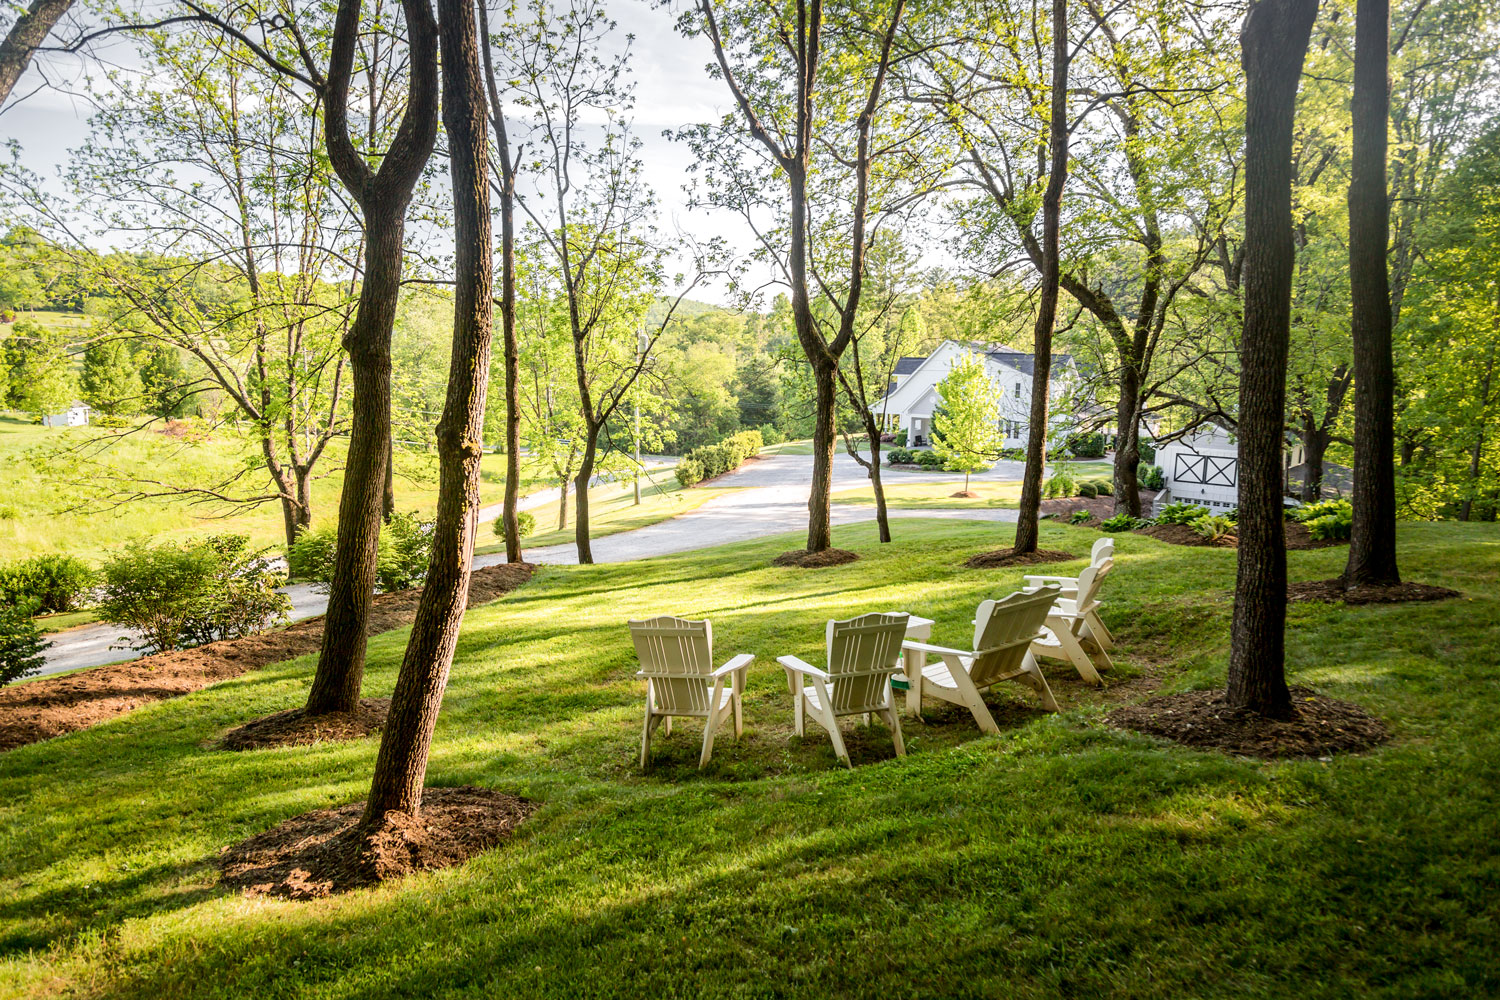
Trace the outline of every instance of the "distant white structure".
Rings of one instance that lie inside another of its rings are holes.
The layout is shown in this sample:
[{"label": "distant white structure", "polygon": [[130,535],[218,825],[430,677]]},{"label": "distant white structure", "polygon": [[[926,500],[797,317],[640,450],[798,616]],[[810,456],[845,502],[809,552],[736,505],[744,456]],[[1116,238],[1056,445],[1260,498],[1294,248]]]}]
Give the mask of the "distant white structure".
[{"label": "distant white structure", "polygon": [[1231,510],[1238,506],[1238,461],[1237,446],[1226,431],[1216,426],[1209,425],[1192,434],[1166,445],[1158,452],[1157,462],[1163,470],[1168,496],[1163,499],[1193,503],[1214,510]]},{"label": "distant white structure", "polygon": [[[1024,447],[1027,441],[1034,355],[999,346],[946,340],[927,357],[907,357],[899,360],[893,374],[893,384],[885,399],[877,407],[885,416],[887,426],[907,429],[907,446],[923,446],[930,443],[933,412],[940,403],[937,386],[966,353],[980,356],[992,381],[1000,391],[999,424],[1004,436],[1003,448]],[[1053,399],[1060,397],[1078,377],[1077,365],[1069,354],[1053,355],[1050,394]]]},{"label": "distant white structure", "polygon": [[87,404],[80,401],[74,401],[64,412],[44,416],[42,423],[48,427],[59,427],[82,426],[89,425],[91,410]]}]

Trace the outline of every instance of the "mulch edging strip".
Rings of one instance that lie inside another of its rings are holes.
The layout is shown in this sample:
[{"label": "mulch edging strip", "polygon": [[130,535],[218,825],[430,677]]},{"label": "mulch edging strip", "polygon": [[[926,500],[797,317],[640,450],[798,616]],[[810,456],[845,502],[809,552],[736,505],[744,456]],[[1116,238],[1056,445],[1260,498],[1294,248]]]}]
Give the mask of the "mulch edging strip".
[{"label": "mulch edging strip", "polygon": [[1346,590],[1342,576],[1326,580],[1289,583],[1287,587],[1288,600],[1294,602],[1342,603],[1352,605],[1428,602],[1461,597],[1460,592],[1445,587],[1412,582],[1405,582],[1392,586],[1378,586],[1366,585]]},{"label": "mulch edging strip", "polygon": [[270,829],[222,850],[217,860],[223,885],[247,896],[271,896],[296,900],[321,898],[413,874],[459,865],[501,842],[537,810],[538,804],[491,789],[462,786],[425,789],[418,816],[388,812],[374,832],[361,837],[356,829],[365,809],[364,801],[295,816]]},{"label": "mulch edging strip", "polygon": [[1039,549],[1032,552],[1017,554],[1013,548],[1004,548],[974,555],[965,562],[965,567],[973,569],[987,569],[1017,566],[1048,564],[1069,561],[1081,558],[1070,553],[1054,550]]},{"label": "mulch edging strip", "polygon": [[805,550],[790,550],[772,559],[771,565],[778,567],[821,568],[843,565],[857,561],[861,557],[853,551],[832,548],[816,552],[809,552]]},{"label": "mulch edging strip", "polygon": [[238,751],[305,745],[328,741],[344,741],[362,738],[380,733],[388,715],[391,698],[363,698],[355,711],[331,713],[309,717],[301,706],[254,720],[227,732],[217,744],[220,749]]},{"label": "mulch edging strip", "polygon": [[1140,705],[1124,706],[1104,716],[1109,725],[1171,740],[1187,746],[1261,758],[1317,757],[1367,750],[1389,740],[1390,734],[1384,723],[1357,704],[1326,697],[1306,687],[1291,686],[1293,713],[1289,720],[1270,719],[1252,712],[1227,707],[1223,690],[1198,690],[1153,698]]},{"label": "mulch edging strip", "polygon": [[[175,698],[262,667],[319,651],[322,642],[323,616],[315,616],[278,630],[212,643],[0,688],[0,752],[84,729],[153,702]],[[492,601],[527,581],[536,568],[529,563],[490,566],[472,573],[469,606]],[[421,591],[414,589],[375,596],[370,616],[369,635],[408,626],[414,619]]]}]

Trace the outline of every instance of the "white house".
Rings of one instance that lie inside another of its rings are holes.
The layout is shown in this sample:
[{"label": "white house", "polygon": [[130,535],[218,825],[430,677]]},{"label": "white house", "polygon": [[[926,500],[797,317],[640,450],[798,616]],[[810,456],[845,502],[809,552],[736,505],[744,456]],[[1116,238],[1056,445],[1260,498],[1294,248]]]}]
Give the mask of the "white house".
[{"label": "white house", "polygon": [[1195,432],[1162,447],[1157,456],[1157,463],[1162,467],[1169,501],[1188,502],[1217,511],[1235,509],[1238,504],[1238,460],[1237,445],[1225,430],[1213,425],[1208,425]]},{"label": "white house", "polygon": [[[894,372],[893,385],[880,407],[888,427],[905,428],[908,432],[907,442],[911,447],[930,443],[932,414],[940,402],[937,386],[959,359],[968,354],[976,354],[982,357],[991,379],[1000,391],[1000,423],[1004,433],[1004,448],[1025,447],[1028,430],[1034,356],[1030,354],[999,346],[946,340],[927,357],[907,357],[899,360]],[[1050,395],[1053,400],[1059,398],[1078,377],[1077,366],[1070,355],[1053,355]]]},{"label": "white house", "polygon": [[45,415],[42,422],[44,426],[53,427],[84,426],[88,424],[90,419],[90,408],[87,404],[80,401],[74,401],[65,411],[55,414]]}]

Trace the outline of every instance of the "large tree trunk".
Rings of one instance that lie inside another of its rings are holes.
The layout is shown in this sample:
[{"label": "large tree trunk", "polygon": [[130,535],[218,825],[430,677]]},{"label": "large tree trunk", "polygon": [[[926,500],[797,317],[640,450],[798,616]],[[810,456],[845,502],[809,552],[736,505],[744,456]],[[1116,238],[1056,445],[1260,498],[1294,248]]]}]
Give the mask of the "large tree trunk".
[{"label": "large tree trunk", "polygon": [[808,552],[818,552],[831,548],[831,501],[832,471],[837,433],[836,426],[836,375],[837,361],[821,358],[813,362],[816,408],[813,447],[813,465],[810,495],[808,503],[809,523],[806,547]]},{"label": "large tree trunk", "polygon": [[1292,144],[1296,95],[1318,0],[1257,0],[1247,15],[1241,34],[1242,62],[1247,78],[1245,177],[1245,250],[1239,422],[1239,549],[1227,691],[1229,705],[1283,718],[1292,710],[1284,672],[1284,631],[1286,604],[1285,544],[1281,495],[1282,445],[1294,251],[1291,214]]},{"label": "large tree trunk", "polygon": [[1069,142],[1067,112],[1067,80],[1069,65],[1066,0],[1054,0],[1052,15],[1053,47],[1050,119],[1050,159],[1047,185],[1043,197],[1043,226],[1041,286],[1034,332],[1034,350],[1027,455],[1014,546],[1015,553],[1035,552],[1038,546],[1041,493],[1045,471],[1053,332],[1059,289],[1060,206],[1066,177]]},{"label": "large tree trunk", "polygon": [[593,561],[591,549],[589,506],[589,489],[595,466],[597,451],[597,441],[601,428],[597,426],[586,427],[585,444],[578,472],[575,478],[575,501],[576,505],[575,528],[575,539],[579,565],[591,565]]},{"label": "large tree trunk", "polygon": [[454,198],[456,282],[452,356],[445,407],[437,429],[440,469],[438,508],[428,573],[384,729],[362,827],[370,830],[391,810],[413,815],[419,811],[430,745],[466,605],[479,503],[479,481],[491,335],[493,302],[485,104],[473,13],[466,0],[439,0],[443,87],[443,119],[448,138]]},{"label": "large tree trunk", "polygon": [[1140,380],[1136,367],[1128,362],[1123,368],[1119,381],[1120,398],[1117,404],[1116,419],[1116,440],[1113,473],[1115,501],[1113,510],[1117,514],[1124,513],[1134,517],[1142,517],[1142,506],[1138,487],[1140,399]]},{"label": "large tree trunk", "polygon": [[385,490],[390,454],[390,347],[401,278],[405,201],[376,213],[367,210],[367,263],[355,318],[347,337],[353,388],[350,440],[340,504],[334,569],[331,581],[320,658],[305,710],[311,715],[353,711],[359,704],[365,658],[368,618],[377,576],[378,540],[385,509]]},{"label": "large tree trunk", "polygon": [[566,529],[567,525],[568,501],[568,495],[570,480],[566,474],[560,478],[560,494],[557,530],[561,531]]},{"label": "large tree trunk", "polygon": [[18,16],[0,46],[0,106],[5,103],[18,81],[30,64],[35,51],[40,47],[56,24],[70,9],[73,0],[35,0],[25,12]]},{"label": "large tree trunk", "polygon": [[[501,193],[501,305],[506,397],[506,482],[502,516],[508,562],[515,563],[523,560],[518,517],[520,474],[520,436],[521,420],[519,351],[516,327],[516,297],[514,211],[514,175],[508,170],[506,182]],[[503,142],[499,150],[502,156],[509,155]]]},{"label": "large tree trunk", "polygon": [[1313,502],[1321,499],[1324,474],[1324,458],[1329,439],[1325,430],[1313,422],[1308,414],[1301,437],[1304,451],[1304,462],[1307,472],[1302,491],[1302,499],[1306,502]]},{"label": "large tree trunk", "polygon": [[1396,551],[1396,511],[1394,477],[1394,383],[1391,300],[1386,256],[1389,238],[1389,206],[1386,177],[1389,113],[1389,0],[1358,0],[1356,13],[1351,178],[1349,190],[1350,235],[1349,240],[1355,395],[1353,518],[1345,586],[1399,584]]}]

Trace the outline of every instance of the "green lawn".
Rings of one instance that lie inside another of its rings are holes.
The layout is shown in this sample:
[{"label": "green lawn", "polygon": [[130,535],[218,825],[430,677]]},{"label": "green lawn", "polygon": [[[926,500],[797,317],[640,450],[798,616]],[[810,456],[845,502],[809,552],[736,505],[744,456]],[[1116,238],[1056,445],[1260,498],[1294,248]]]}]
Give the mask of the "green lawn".
[{"label": "green lawn", "polygon": [[[969,492],[979,493],[979,497],[954,497],[955,493],[963,490],[962,478],[934,483],[883,482],[887,506],[892,509],[1005,508],[1018,508],[1021,485],[1018,481],[986,482],[971,481]],[[836,492],[832,497],[833,503],[844,504],[870,505],[874,503],[873,489],[866,487]]]},{"label": "green lawn", "polygon": [[[209,483],[251,460],[241,442],[227,435],[192,445],[154,431],[104,438],[110,432],[97,428],[47,428],[13,417],[0,417],[0,562],[46,552],[73,554],[95,562],[133,539],[184,539],[229,532],[247,534],[255,546],[284,546],[284,529],[279,504],[269,503],[253,508],[229,509],[217,504],[195,505],[181,499],[158,499],[88,512],[69,512],[88,488],[70,484],[98,479],[97,467],[86,466],[49,473],[38,467],[33,450],[97,439],[108,440],[108,464],[131,476],[152,477],[158,468],[171,467],[175,476]],[[435,509],[437,488],[435,457],[427,455],[401,454],[395,484],[398,508],[429,513]],[[313,492],[314,523],[328,523],[335,519],[342,480],[343,441],[332,443],[320,467],[329,474],[315,481]],[[505,456],[488,454],[483,457],[481,495],[485,504],[503,500]],[[529,478],[521,487],[529,490],[535,481]]]},{"label": "green lawn", "polygon": [[[735,488],[706,486],[683,489],[669,471],[657,477],[658,483],[642,484],[642,504],[635,505],[633,487],[629,483],[594,487],[590,492],[590,537],[596,539],[620,532],[648,526],[696,509],[713,498],[739,491]],[[542,530],[522,540],[527,549],[575,541],[576,498],[570,492],[568,502],[568,528],[561,530]],[[537,519],[538,528],[557,525],[558,504],[554,503],[530,509]],[[489,526],[489,538],[496,539],[476,548],[479,553],[504,551],[504,543],[493,534],[494,528]]]},{"label": "green lawn", "polygon": [[782,442],[778,444],[765,446],[760,452],[762,456],[785,455],[813,455],[813,439],[800,439]]},{"label": "green lawn", "polygon": [[[274,666],[68,737],[4,754],[0,768],[0,995],[122,997],[1205,997],[1481,997],[1500,989],[1496,892],[1500,874],[1499,532],[1494,525],[1406,524],[1400,534],[1407,576],[1464,590],[1467,600],[1399,607],[1296,607],[1287,646],[1293,680],[1363,704],[1389,721],[1396,741],[1367,755],[1274,764],[1176,748],[1100,725],[1108,701],[1223,682],[1235,553],[1122,537],[1104,616],[1121,643],[1118,669],[1103,696],[1081,686],[1060,663],[1046,667],[1065,712],[1046,716],[1020,687],[993,695],[1002,733],[982,738],[966,714],[935,712],[906,726],[909,757],[894,760],[883,728],[851,733],[856,770],[837,769],[826,736],[791,739],[791,701],[773,657],[790,652],[819,663],[825,619],[899,606],[937,619],[936,641],[962,643],[977,600],[1013,589],[1021,573],[961,569],[968,554],[1008,543],[1008,529],[982,523],[900,523],[894,545],[877,546],[870,525],[835,529],[835,542],[865,555],[857,564],[815,571],[770,569],[792,535],[632,564],[544,569],[529,587],[468,615],[433,748],[429,781],[490,785],[543,803],[515,839],[461,867],[330,900],[299,904],[232,897],[216,886],[213,860],[222,847],[309,809],[355,800],[365,793],[376,741],[230,754],[206,748],[228,726],[302,701],[312,658]],[[695,725],[659,742],[659,765],[644,775],[636,767],[642,696],[623,619],[658,612],[713,616],[719,655],[754,651],[743,741],[720,738],[709,770],[698,774]],[[372,640],[366,693],[389,693],[406,634],[397,631]],[[1345,555],[1338,549],[1290,553],[1293,580],[1333,576]],[[1041,544],[1085,556],[1096,533],[1044,523]]]}]

